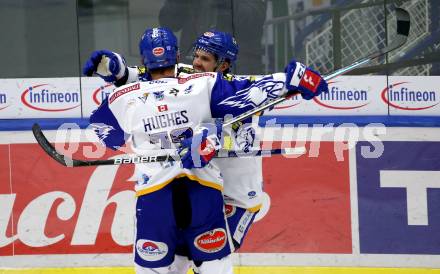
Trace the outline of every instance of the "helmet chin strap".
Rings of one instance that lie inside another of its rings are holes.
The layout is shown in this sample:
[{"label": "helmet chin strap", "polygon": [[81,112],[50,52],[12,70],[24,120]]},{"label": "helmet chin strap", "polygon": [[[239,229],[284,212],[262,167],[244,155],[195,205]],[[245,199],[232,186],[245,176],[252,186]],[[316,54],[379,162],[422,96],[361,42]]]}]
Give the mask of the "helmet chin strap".
[{"label": "helmet chin strap", "polygon": [[178,68],[178,64],[180,60],[180,52],[178,51],[176,55],[176,63],[174,67],[174,75],[175,79],[177,77],[179,73]]}]

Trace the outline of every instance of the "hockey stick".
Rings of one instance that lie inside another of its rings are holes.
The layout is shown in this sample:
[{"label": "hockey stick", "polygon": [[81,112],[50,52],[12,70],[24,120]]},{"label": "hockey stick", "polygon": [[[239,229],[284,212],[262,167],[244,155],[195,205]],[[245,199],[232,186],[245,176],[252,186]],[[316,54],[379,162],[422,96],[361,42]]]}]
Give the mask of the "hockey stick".
[{"label": "hockey stick", "polygon": [[[77,160],[58,153],[54,147],[49,142],[42,132],[41,128],[38,124],[34,124],[32,128],[33,133],[37,141],[47,154],[59,163],[65,166],[77,167],[82,166],[111,165],[163,162],[166,161],[175,161],[181,158],[176,155],[168,155],[146,156],[139,155],[133,156],[128,155],[106,160]],[[396,8],[397,30],[397,34],[395,39],[392,44],[380,50],[365,57],[346,67],[339,69],[329,75],[322,77],[327,81],[337,76],[341,75],[350,71],[396,49],[405,44],[409,33],[410,25],[410,17],[407,11],[400,8]],[[284,101],[291,95],[279,98],[272,101],[224,122],[222,127],[225,128],[237,122],[241,121]],[[273,154],[288,154],[285,149],[275,149],[273,150],[259,150],[251,156],[261,156]],[[228,152],[226,157],[238,157],[239,153],[235,153],[236,156]],[[224,154],[220,152],[219,155]]]},{"label": "hockey stick", "polygon": [[[48,155],[63,166],[72,167],[107,165],[136,164],[179,161],[181,156],[168,154],[164,155],[146,156],[148,155],[127,155],[117,156],[113,159],[99,160],[80,160],[71,158],[58,152],[52,144],[48,141],[39,124],[35,123],[32,128],[33,134],[38,143]],[[217,153],[216,158],[245,157],[254,156],[252,157],[267,156],[274,154],[282,154],[286,155],[303,154],[305,149],[303,146],[298,148],[290,148],[266,150],[242,151],[232,151],[222,150]]]},{"label": "hockey stick", "polygon": [[171,155],[143,156],[121,157],[117,157],[113,159],[103,160],[94,160],[90,161],[86,160],[79,160],[71,158],[56,151],[55,147],[48,141],[46,137],[43,133],[41,128],[39,124],[35,123],[32,128],[33,134],[38,143],[47,154],[56,161],[61,164],[65,166],[75,167],[84,166],[111,165],[116,165],[134,163],[149,163],[171,161],[177,160]]},{"label": "hockey stick", "polygon": [[[396,36],[394,40],[391,44],[386,47],[375,52],[357,61],[350,65],[337,70],[322,78],[327,81],[341,75],[353,70],[354,69],[370,62],[375,59],[392,51],[400,47],[406,43],[408,36],[410,28],[410,18],[409,13],[405,10],[401,8],[396,8],[395,11],[397,22],[397,32]],[[292,96],[300,93],[296,92],[287,96],[278,98],[271,101],[233,118],[232,118],[223,123],[223,128],[238,122],[246,119],[256,114],[274,106],[286,100]]]}]

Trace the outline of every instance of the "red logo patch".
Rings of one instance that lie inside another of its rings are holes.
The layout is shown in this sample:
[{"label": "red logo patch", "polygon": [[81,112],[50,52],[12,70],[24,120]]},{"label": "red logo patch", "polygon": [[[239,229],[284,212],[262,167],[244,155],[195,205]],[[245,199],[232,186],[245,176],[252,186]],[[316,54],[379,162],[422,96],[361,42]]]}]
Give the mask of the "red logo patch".
[{"label": "red logo patch", "polygon": [[164,49],[163,47],[157,47],[152,50],[153,55],[158,56],[159,56],[163,55],[165,50]]},{"label": "red logo patch", "polygon": [[160,105],[157,107],[159,112],[169,111],[168,110],[168,109],[167,105]]},{"label": "red logo patch", "polygon": [[214,229],[205,233],[202,234],[196,237],[194,241],[194,245],[200,250],[204,252],[211,253],[213,253],[219,251],[225,247],[227,241],[225,229],[219,228],[218,229]]},{"label": "red logo patch", "polygon": [[227,218],[228,218],[234,215],[236,211],[236,207],[231,205],[226,204],[225,207],[225,214]]},{"label": "red logo patch", "polygon": [[312,91],[312,92],[316,92],[318,86],[319,86],[321,79],[317,74],[309,70],[306,70],[300,82],[300,86],[302,86]]}]

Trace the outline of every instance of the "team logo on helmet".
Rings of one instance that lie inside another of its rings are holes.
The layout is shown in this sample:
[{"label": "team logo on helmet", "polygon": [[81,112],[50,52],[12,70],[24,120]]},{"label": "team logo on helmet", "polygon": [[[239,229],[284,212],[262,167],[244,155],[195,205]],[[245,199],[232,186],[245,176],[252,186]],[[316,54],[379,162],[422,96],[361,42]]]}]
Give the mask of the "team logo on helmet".
[{"label": "team logo on helmet", "polygon": [[151,37],[154,38],[160,37],[159,36],[159,30],[160,32],[159,28],[154,28],[152,29],[152,33]]},{"label": "team logo on helmet", "polygon": [[204,36],[210,37],[213,37],[215,34],[212,32],[208,32],[210,31],[206,32],[205,31]]},{"label": "team logo on helmet", "polygon": [[153,55],[158,56],[160,56],[164,54],[165,50],[163,47],[157,47],[152,50]]}]

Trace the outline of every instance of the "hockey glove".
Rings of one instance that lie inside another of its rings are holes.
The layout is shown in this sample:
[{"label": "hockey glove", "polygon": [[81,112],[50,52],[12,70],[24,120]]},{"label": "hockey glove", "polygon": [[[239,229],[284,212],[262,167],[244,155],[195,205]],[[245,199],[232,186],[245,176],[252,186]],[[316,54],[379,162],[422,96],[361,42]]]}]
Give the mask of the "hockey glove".
[{"label": "hockey glove", "polygon": [[292,93],[296,91],[300,92],[304,99],[309,100],[317,96],[323,92],[328,92],[328,87],[327,82],[323,79],[319,73],[307,67],[303,64],[293,60],[285,67],[286,79],[286,89]]},{"label": "hockey glove", "polygon": [[178,151],[181,158],[182,167],[186,169],[198,168],[202,168],[206,166],[209,162],[215,155],[217,150],[221,148],[220,140],[218,134],[221,128],[219,123],[213,124],[208,124],[207,123],[198,125],[194,130],[194,133],[192,137],[185,139],[181,142],[181,146]]},{"label": "hockey glove", "polygon": [[122,78],[127,77],[128,73],[128,69],[125,62],[124,58],[120,55],[116,53],[112,52],[108,50],[99,50],[93,52],[90,57],[87,61],[83,68],[83,74],[87,76],[91,76],[95,73],[107,82],[113,83]]}]

